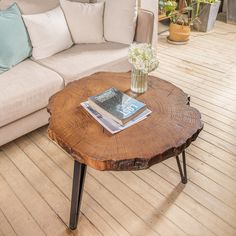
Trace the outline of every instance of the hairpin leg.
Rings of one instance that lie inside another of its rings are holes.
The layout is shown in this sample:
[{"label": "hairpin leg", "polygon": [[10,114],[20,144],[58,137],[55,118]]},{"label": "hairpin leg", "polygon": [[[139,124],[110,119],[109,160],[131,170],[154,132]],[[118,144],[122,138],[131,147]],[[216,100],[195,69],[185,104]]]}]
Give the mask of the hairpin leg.
[{"label": "hairpin leg", "polygon": [[180,159],[179,161],[179,156],[176,156],[177,163],[179,170],[181,178],[181,182],[184,184],[188,183],[187,182],[187,175],[186,162],[185,151],[182,152],[183,168],[181,166]]},{"label": "hairpin leg", "polygon": [[75,230],[77,227],[80,210],[81,203],[84,185],[84,181],[85,179],[87,166],[84,164],[82,164],[75,160],[74,163],[74,170],[73,179],[72,194],[71,203],[70,220],[69,227],[71,230]]}]

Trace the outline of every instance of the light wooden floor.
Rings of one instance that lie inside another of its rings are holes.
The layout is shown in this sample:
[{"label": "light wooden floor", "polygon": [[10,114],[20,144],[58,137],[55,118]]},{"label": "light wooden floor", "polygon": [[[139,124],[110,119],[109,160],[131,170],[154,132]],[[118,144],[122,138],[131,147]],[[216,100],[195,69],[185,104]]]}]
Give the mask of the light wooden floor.
[{"label": "light wooden floor", "polygon": [[236,26],[218,23],[215,31],[208,34],[194,33],[190,43],[184,46],[175,46],[166,43],[165,36],[161,36],[159,42],[159,49],[160,67],[154,74],[175,84],[191,95],[192,105],[200,110],[205,123],[205,127],[198,140],[187,150],[187,157],[189,181],[185,187],[180,182],[179,175],[174,158],[157,165],[148,170],[136,172],[99,172],[89,168],[85,186],[85,190],[82,208],[83,213],[80,219],[78,231],[70,232],[67,228],[69,213],[73,164],[73,160],[46,138],[46,128],[42,128],[11,143],[4,146],[0,152],[0,236],[20,235],[27,236],[49,235],[53,236],[64,235],[81,235],[85,236],[108,235],[133,235],[137,236],[156,235],[207,235],[231,236],[236,235]]}]

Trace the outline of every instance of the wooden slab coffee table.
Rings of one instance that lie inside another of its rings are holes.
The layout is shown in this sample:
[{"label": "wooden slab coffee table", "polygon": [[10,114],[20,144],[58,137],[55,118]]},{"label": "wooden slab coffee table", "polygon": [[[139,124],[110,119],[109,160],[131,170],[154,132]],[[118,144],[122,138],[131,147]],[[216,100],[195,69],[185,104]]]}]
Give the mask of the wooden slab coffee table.
[{"label": "wooden slab coffee table", "polygon": [[[130,92],[130,73],[98,73],[93,75],[71,83],[58,93],[51,97],[48,107],[48,110],[51,116],[48,131],[49,137],[56,142],[68,153],[74,157],[74,171],[72,193],[70,223],[70,229],[76,229],[77,225],[80,208],[87,165],[98,170],[128,171],[145,169],[170,157],[176,157],[177,162],[181,177],[182,183],[187,184],[187,178],[185,154],[185,150],[197,137],[203,127],[200,114],[196,109],[189,106],[189,100],[187,95],[180,89],[170,83],[155,77],[149,77],[149,88],[147,92],[141,95],[136,96]],[[152,114],[145,120],[115,135],[110,134],[81,107],[80,103],[86,101],[89,97],[97,94],[112,87],[114,87],[135,97],[139,100],[147,104],[147,107],[152,110]],[[178,157],[182,153],[183,164],[183,168]]]}]

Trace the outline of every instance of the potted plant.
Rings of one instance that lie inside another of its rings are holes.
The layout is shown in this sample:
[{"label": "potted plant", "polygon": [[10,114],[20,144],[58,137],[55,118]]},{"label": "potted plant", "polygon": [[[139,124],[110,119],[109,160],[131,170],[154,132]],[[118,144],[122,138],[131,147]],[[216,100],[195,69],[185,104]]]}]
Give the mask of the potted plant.
[{"label": "potted plant", "polygon": [[184,0],[184,4],[182,4],[182,9],[178,11],[176,11],[177,7],[177,5],[176,1],[172,0],[168,1],[166,1],[165,4],[164,8],[168,17],[170,18],[170,22],[168,41],[172,43],[184,43],[188,42],[190,35],[191,29],[191,25],[193,25],[193,23],[197,18],[199,9],[201,8],[197,7],[193,8],[195,4],[199,5],[198,0],[192,1],[188,1]]},{"label": "potted plant", "polygon": [[220,7],[221,1],[217,0],[199,0],[197,1],[201,4],[195,6],[195,10],[198,6],[199,9],[197,10],[199,11],[198,20],[194,22],[194,28],[199,31],[203,32],[207,32],[213,29],[218,13]]}]

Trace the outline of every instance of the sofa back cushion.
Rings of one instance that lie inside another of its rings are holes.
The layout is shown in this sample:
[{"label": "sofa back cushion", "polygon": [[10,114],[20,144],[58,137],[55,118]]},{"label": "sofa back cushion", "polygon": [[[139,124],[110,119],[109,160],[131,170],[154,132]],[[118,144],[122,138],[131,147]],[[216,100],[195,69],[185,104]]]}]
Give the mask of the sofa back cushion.
[{"label": "sofa back cushion", "polygon": [[74,2],[66,0],[60,0],[61,6],[64,13],[71,33],[74,43],[78,44],[81,43],[100,43],[104,42],[103,31],[103,20],[104,6],[104,2],[89,4],[77,2]]},{"label": "sofa back cushion", "polygon": [[61,8],[59,7],[44,13],[28,15],[23,15],[24,22],[28,30],[32,45],[33,46],[32,57],[36,60],[42,59],[53,55],[72,46],[73,43],[71,37],[64,15]]},{"label": "sofa back cushion", "polygon": [[31,55],[31,51],[32,47],[31,47],[28,35],[22,19],[21,14],[16,4],[14,4],[6,10],[0,12],[0,74],[5,71],[9,69],[25,59]]},{"label": "sofa back cushion", "polygon": [[106,40],[108,41],[121,43],[126,44],[130,44],[133,42],[134,38],[136,24],[137,14],[137,1],[135,0],[107,0],[105,1],[104,24],[104,35]]},{"label": "sofa back cushion", "polygon": [[[17,4],[20,9],[22,14],[33,14],[42,13],[53,9],[59,6],[59,0],[0,0],[0,10],[2,10],[6,9],[14,3],[18,3]],[[74,0],[72,1],[87,2],[92,2],[95,0]]]},{"label": "sofa back cushion", "polygon": [[15,2],[16,2],[20,9],[23,15],[24,14],[32,14],[41,13],[52,9],[58,6],[59,4],[59,0],[1,0],[0,3],[0,9],[5,9]]}]

